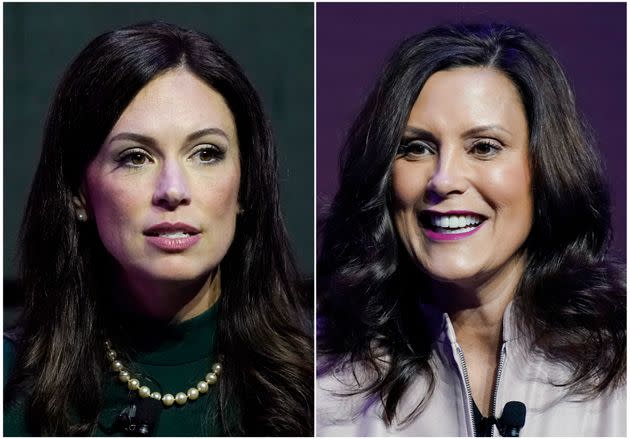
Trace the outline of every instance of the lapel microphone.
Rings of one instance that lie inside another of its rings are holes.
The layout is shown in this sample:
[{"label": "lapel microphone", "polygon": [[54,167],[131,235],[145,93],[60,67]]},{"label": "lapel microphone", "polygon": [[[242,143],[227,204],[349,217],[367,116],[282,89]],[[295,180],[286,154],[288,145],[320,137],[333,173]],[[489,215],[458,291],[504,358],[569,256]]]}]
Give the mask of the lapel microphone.
[{"label": "lapel microphone", "polygon": [[152,398],[141,398],[136,396],[130,402],[128,406],[124,408],[116,418],[114,424],[114,430],[122,433],[126,436],[151,436],[154,432],[159,420],[162,409],[162,403]]},{"label": "lapel microphone", "polygon": [[521,428],[524,427],[526,415],[526,407],[521,401],[510,401],[505,404],[501,417],[495,420],[497,427],[501,436],[506,437],[519,437]]}]

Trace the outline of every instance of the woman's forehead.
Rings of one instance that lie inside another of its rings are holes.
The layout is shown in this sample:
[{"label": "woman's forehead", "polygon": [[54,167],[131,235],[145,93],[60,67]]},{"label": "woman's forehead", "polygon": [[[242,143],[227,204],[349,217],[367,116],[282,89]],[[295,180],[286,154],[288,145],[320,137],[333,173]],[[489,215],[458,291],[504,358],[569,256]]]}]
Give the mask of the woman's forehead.
[{"label": "woman's forehead", "polygon": [[106,142],[123,132],[137,132],[151,137],[167,139],[171,137],[176,138],[186,137],[191,133],[210,128],[223,131],[231,143],[237,143],[235,122],[234,117],[222,95],[210,87],[202,80],[185,69],[174,69],[166,72],[153,79],[137,94],[124,111],[113,127]]},{"label": "woman's forehead", "polygon": [[465,132],[476,126],[498,126],[507,131],[527,131],[527,121],[524,107],[517,88],[505,74],[493,68],[471,67],[464,67],[455,69],[439,71],[430,76],[422,88],[411,110],[407,125],[431,131],[456,131]]}]

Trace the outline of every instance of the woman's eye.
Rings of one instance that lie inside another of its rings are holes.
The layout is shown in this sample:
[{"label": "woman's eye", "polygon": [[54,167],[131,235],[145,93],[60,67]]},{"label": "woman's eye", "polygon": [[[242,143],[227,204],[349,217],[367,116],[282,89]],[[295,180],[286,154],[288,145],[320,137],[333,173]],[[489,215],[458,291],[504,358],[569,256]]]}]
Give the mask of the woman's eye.
[{"label": "woman's eye", "polygon": [[399,146],[398,150],[398,154],[402,155],[406,157],[413,157],[430,155],[435,154],[435,149],[428,144],[422,141],[414,140],[415,141],[405,142]]},{"label": "woman's eye", "polygon": [[140,151],[131,151],[121,156],[118,160],[123,166],[132,167],[139,167],[144,165],[150,161],[150,157],[144,152]]},{"label": "woman's eye", "polygon": [[223,158],[224,152],[217,147],[213,146],[209,146],[197,150],[192,157],[196,158],[200,162],[206,164],[213,163]]},{"label": "woman's eye", "polygon": [[470,149],[471,152],[481,157],[491,157],[497,154],[502,148],[502,146],[491,142],[485,141],[479,141],[481,142],[474,143]]}]

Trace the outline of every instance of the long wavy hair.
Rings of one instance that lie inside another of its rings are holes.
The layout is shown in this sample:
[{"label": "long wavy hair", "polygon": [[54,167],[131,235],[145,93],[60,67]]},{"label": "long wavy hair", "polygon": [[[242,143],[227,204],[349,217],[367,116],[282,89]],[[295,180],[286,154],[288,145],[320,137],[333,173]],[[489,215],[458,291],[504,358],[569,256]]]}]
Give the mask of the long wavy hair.
[{"label": "long wavy hair", "polygon": [[[515,84],[526,110],[529,132],[529,151],[534,199],[534,221],[524,247],[527,255],[526,268],[516,292],[515,308],[522,331],[532,337],[534,351],[553,362],[566,365],[572,377],[561,384],[574,394],[588,399],[625,381],[626,351],[626,294],[623,268],[607,256],[611,235],[610,202],[604,173],[590,131],[576,109],[574,94],[559,63],[541,41],[519,28],[494,24],[437,27],[403,41],[393,53],[351,129],[342,153],[339,189],[321,228],[323,235],[318,263],[318,354],[322,354],[319,373],[349,367],[372,371],[359,385],[359,391],[379,397],[383,405],[383,420],[389,425],[397,419],[403,424],[415,418],[424,408],[434,388],[435,378],[429,362],[431,338],[425,322],[418,318],[418,294],[427,299],[430,279],[414,266],[398,238],[391,217],[391,171],[412,106],[427,79],[435,72],[467,66],[493,68],[505,74]],[[430,387],[412,412],[397,416],[397,406],[414,377],[424,374]],[[387,366],[376,359],[388,356]]]},{"label": "long wavy hair", "polygon": [[21,231],[20,273],[25,293],[25,307],[21,321],[16,363],[5,393],[5,403],[24,398],[28,426],[34,435],[84,435],[93,433],[102,404],[102,390],[108,366],[102,350],[93,348],[104,344],[105,334],[117,333],[115,320],[107,308],[111,294],[112,260],[100,242],[95,225],[77,225],[71,199],[77,192],[86,169],[124,109],[149,81],[170,69],[184,68],[196,75],[224,97],[236,120],[242,173],[239,200],[245,212],[238,217],[234,241],[221,264],[221,296],[215,349],[227,366],[217,387],[221,421],[228,435],[313,435],[313,351],[308,308],[312,306],[302,292],[280,212],[276,153],[272,135],[258,95],[238,64],[214,41],[203,34],[156,21],[109,32],[96,38],[79,54],[62,77],[46,121],[42,153],[28,201]]}]

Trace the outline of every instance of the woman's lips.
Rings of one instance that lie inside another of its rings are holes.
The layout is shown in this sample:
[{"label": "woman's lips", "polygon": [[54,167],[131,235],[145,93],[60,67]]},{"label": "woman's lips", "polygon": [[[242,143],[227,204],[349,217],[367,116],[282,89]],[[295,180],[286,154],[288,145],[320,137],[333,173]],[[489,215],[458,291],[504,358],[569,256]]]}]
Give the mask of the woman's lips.
[{"label": "woman's lips", "polygon": [[439,241],[450,241],[462,239],[472,235],[482,228],[485,223],[485,221],[475,226],[465,227],[461,229],[457,230],[450,231],[445,233],[437,230],[447,230],[445,229],[441,229],[433,230],[429,228],[422,227],[423,232],[430,240]]},{"label": "woman's lips", "polygon": [[158,236],[151,235],[145,236],[146,240],[152,245],[162,250],[170,252],[181,252],[186,250],[196,244],[201,238],[200,234],[178,237],[170,237],[163,235],[156,235]]},{"label": "woman's lips", "polygon": [[182,222],[173,223],[167,222],[163,222],[154,225],[145,230],[143,233],[150,244],[162,250],[169,252],[181,252],[186,250],[196,244],[201,238],[200,230],[186,223]]},{"label": "woman's lips", "polygon": [[157,236],[162,234],[171,233],[179,233],[177,232],[185,233],[189,235],[194,235],[200,233],[200,230],[186,223],[182,222],[173,223],[167,222],[161,222],[163,223],[156,224],[146,229],[143,233],[150,236]]},{"label": "woman's lips", "polygon": [[477,232],[488,218],[473,211],[455,211],[441,212],[430,210],[425,210],[420,213],[418,220],[423,231],[428,238],[435,241],[451,241],[465,238]]}]

